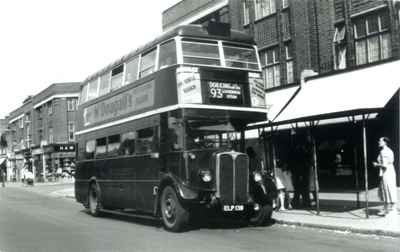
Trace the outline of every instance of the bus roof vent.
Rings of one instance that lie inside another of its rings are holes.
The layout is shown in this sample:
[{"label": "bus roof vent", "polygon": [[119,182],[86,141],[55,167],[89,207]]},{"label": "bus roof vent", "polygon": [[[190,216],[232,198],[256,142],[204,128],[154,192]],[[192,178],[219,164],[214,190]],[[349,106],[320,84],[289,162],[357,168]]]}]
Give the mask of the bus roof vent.
[{"label": "bus roof vent", "polygon": [[226,37],[230,37],[231,27],[229,23],[225,23],[209,21],[207,26],[204,28],[206,28],[209,35],[222,36]]}]

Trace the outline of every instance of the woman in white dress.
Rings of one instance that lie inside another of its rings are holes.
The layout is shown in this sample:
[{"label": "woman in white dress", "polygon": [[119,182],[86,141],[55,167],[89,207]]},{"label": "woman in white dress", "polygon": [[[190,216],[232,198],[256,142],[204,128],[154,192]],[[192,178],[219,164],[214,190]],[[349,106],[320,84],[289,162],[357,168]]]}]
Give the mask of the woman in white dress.
[{"label": "woman in white dress", "polygon": [[378,215],[384,216],[390,212],[395,210],[396,208],[395,204],[397,203],[397,196],[396,175],[393,163],[394,163],[394,155],[392,150],[388,146],[390,140],[386,137],[380,137],[379,142],[380,151],[377,160],[377,162],[373,162],[373,165],[379,169],[380,182],[379,195],[384,204],[384,209],[379,212]]}]

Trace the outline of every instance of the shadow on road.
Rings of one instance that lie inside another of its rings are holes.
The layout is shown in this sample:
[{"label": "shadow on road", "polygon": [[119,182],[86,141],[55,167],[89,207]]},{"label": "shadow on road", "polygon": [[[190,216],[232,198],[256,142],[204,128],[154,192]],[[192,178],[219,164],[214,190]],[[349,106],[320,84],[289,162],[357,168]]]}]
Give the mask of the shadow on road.
[{"label": "shadow on road", "polygon": [[[215,230],[219,229],[223,230],[234,229],[240,229],[252,226],[245,220],[235,220],[228,218],[211,218],[209,219],[200,219],[202,220],[195,219],[190,221],[190,224],[181,232],[187,232],[194,231],[202,229],[210,229]],[[123,215],[103,212],[99,218],[104,218],[126,222],[129,222],[133,224],[137,224],[151,227],[160,228],[164,227],[161,219],[150,219],[139,217]],[[272,218],[271,221],[265,224],[264,227],[272,226],[277,222]],[[92,217],[88,211],[84,209],[80,211],[88,216]]]}]

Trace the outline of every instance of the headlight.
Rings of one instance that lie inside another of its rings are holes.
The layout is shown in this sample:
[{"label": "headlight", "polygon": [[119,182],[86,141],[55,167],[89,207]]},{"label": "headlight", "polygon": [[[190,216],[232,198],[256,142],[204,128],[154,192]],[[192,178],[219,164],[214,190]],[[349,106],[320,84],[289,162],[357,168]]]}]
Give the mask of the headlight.
[{"label": "headlight", "polygon": [[259,172],[255,172],[254,171],[253,176],[255,182],[260,182],[262,180],[262,176]]},{"label": "headlight", "polygon": [[212,180],[212,176],[210,172],[211,171],[200,171],[200,178],[201,178],[203,182],[210,182]]}]

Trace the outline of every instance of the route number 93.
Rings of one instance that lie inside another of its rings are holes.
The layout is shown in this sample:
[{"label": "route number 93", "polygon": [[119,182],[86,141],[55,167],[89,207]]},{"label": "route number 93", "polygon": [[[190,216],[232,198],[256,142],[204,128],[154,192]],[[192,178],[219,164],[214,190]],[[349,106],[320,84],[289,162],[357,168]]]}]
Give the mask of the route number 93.
[{"label": "route number 93", "polygon": [[210,88],[210,93],[212,98],[223,98],[223,94],[221,89],[219,88]]}]

